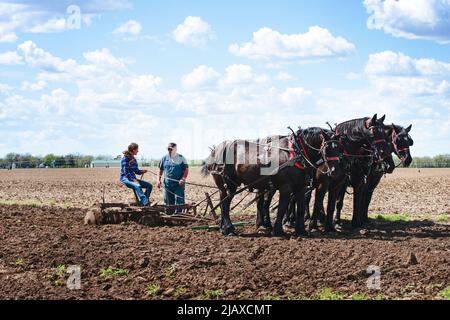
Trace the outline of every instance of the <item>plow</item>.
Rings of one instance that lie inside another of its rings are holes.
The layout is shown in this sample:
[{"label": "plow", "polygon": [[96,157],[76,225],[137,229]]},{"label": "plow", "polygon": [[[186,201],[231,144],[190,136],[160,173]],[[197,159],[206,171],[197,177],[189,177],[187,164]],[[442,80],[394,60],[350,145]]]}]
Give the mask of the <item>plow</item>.
[{"label": "plow", "polygon": [[[196,226],[197,228],[212,228],[217,222],[218,217],[214,209],[210,195],[205,192],[205,199],[197,204],[171,205],[164,205],[156,203],[148,206],[142,206],[138,203],[109,203],[104,201],[91,207],[87,213],[84,220],[85,224],[94,224],[98,225],[111,224],[119,224],[129,222],[135,222],[149,227],[170,226]],[[206,203],[204,210],[200,210],[200,205]]]}]

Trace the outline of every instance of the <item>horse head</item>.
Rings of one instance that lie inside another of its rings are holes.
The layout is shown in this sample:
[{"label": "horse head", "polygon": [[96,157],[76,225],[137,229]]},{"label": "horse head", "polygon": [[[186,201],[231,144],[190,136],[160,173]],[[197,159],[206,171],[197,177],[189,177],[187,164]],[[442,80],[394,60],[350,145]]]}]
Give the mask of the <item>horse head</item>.
[{"label": "horse head", "polygon": [[369,124],[368,129],[370,131],[371,139],[371,145],[375,155],[376,161],[381,162],[388,158],[392,152],[392,151],[388,142],[388,137],[384,129],[384,125],[385,115],[380,118],[377,117],[376,113],[368,123]]},{"label": "horse head", "polygon": [[322,130],[321,136],[323,142],[321,150],[322,150],[323,158],[326,163],[328,167],[328,172],[329,176],[333,179],[338,176],[342,173],[341,160],[341,149],[339,140],[339,136],[335,132],[327,130]]},{"label": "horse head", "polygon": [[406,128],[396,125],[392,124],[391,142],[393,147],[393,151],[396,155],[401,161],[404,167],[409,167],[413,160],[410,152],[410,148],[415,143],[409,134],[412,128],[412,124]]}]

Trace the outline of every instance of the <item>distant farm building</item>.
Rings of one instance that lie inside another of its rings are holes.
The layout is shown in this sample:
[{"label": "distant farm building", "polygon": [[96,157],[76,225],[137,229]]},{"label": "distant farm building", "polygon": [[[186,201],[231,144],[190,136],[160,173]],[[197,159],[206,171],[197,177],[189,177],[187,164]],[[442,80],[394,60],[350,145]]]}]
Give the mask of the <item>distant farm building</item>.
[{"label": "distant farm building", "polygon": [[121,164],[121,160],[95,160],[91,162],[90,167],[93,168],[120,168]]}]

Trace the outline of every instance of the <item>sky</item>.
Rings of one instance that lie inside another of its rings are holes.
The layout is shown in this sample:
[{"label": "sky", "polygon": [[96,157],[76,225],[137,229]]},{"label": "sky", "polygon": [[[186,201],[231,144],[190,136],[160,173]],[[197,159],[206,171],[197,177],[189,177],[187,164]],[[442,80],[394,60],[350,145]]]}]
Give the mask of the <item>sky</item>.
[{"label": "sky", "polygon": [[276,134],[288,134],[287,127],[327,126],[326,122],[333,124],[356,118],[387,114],[386,122],[407,126],[412,124],[413,157],[450,153],[450,0],[359,0],[279,1],[257,0],[240,1],[172,0],[165,1],[123,0],[60,0],[56,1],[0,0],[0,157],[10,152],[29,153],[36,155],[77,153],[119,155],[131,141],[139,143],[142,157],[157,158],[164,154],[168,142],[177,141],[180,153],[191,159],[206,158],[210,147],[228,139],[242,138],[251,139]]}]

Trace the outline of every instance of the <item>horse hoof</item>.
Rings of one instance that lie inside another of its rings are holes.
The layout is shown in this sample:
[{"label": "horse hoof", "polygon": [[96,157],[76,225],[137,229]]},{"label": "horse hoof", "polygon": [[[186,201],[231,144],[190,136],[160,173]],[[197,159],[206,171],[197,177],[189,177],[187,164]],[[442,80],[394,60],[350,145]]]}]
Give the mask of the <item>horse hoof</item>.
[{"label": "horse hoof", "polygon": [[236,234],[234,231],[229,233],[225,236],[228,237],[236,237],[237,236],[237,232]]},{"label": "horse hoof", "polygon": [[257,228],[257,233],[260,234],[264,234],[262,235],[269,234],[271,230],[263,226],[261,226]]}]

